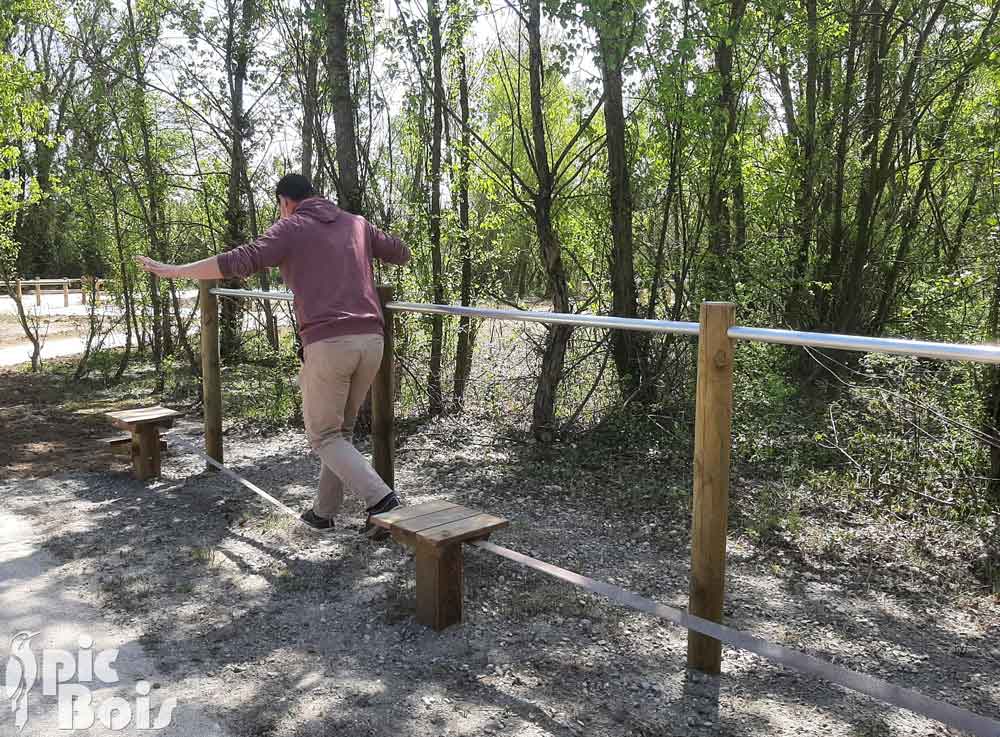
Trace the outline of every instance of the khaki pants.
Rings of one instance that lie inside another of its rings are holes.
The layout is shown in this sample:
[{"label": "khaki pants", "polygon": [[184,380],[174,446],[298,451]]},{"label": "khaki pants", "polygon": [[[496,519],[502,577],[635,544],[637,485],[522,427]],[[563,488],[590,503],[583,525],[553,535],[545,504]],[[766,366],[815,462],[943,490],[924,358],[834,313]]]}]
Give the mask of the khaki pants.
[{"label": "khaki pants", "polygon": [[360,452],[353,446],[352,437],[358,412],[377,373],[382,357],[384,341],[382,335],[367,334],[337,337],[309,344],[304,349],[305,361],[299,372],[305,425],[310,445],[322,461],[318,492],[313,507],[314,514],[326,518],[333,517],[342,507],[345,485],[361,497],[367,508],[375,505],[391,491]]}]

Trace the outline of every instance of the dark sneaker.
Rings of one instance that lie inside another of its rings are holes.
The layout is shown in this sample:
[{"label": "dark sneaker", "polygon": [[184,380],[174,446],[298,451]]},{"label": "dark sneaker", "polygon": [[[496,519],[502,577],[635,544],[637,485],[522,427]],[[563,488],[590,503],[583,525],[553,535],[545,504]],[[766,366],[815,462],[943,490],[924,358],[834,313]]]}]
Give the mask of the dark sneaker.
[{"label": "dark sneaker", "polygon": [[374,541],[382,541],[388,539],[390,535],[389,531],[384,528],[376,526],[372,521],[372,516],[382,514],[390,511],[403,505],[402,504],[395,492],[391,492],[375,505],[366,509],[367,517],[364,525],[362,529],[362,534]]},{"label": "dark sneaker", "polygon": [[308,525],[316,531],[326,533],[334,531],[334,519],[321,517],[315,514],[313,510],[309,509],[300,516],[301,521]]}]

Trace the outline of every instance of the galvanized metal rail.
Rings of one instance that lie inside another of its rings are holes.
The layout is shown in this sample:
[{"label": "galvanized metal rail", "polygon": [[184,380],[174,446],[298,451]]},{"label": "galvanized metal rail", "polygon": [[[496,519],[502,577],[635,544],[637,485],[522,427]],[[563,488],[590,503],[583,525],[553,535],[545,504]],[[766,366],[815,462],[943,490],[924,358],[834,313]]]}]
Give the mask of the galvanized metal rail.
[{"label": "galvanized metal rail", "polygon": [[[955,344],[903,339],[859,336],[777,329],[734,326],[728,330],[728,336],[735,340],[778,344],[859,352],[875,352],[946,360],[993,364],[1000,364],[1000,345]],[[607,329],[618,329],[641,332],[698,336],[699,324],[695,322],[638,319],[607,316],[499,309],[399,302],[390,302],[385,306],[392,311],[422,314],[430,314]],[[293,301],[293,294],[286,292],[225,289],[219,288],[211,291],[218,296]]]}]

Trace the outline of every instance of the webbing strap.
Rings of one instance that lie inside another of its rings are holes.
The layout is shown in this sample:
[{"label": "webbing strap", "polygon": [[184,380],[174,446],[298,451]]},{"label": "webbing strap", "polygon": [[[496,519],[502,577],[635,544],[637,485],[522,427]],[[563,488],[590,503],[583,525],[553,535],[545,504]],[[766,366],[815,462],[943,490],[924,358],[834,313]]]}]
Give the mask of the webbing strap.
[{"label": "webbing strap", "polygon": [[[472,545],[637,610],[642,611],[746,651],[752,652],[780,665],[812,675],[887,703],[931,718],[948,726],[960,729],[978,737],[1000,737],[1000,721],[995,720],[926,696],[914,690],[900,687],[881,679],[852,671],[795,650],[769,642],[751,635],[656,602],[612,584],[599,581],[486,541],[473,541]],[[181,445],[201,457],[225,474],[285,513],[301,520],[295,511],[192,445],[180,440]]]},{"label": "webbing strap", "polygon": [[172,439],[177,441],[188,451],[201,457],[224,474],[259,496],[286,514],[295,517],[300,523],[305,524],[301,519],[299,514],[283,503],[214,459],[193,445],[180,439],[177,435],[173,435]]},{"label": "webbing strap", "polygon": [[851,671],[798,651],[769,642],[751,635],[656,602],[611,584],[594,579],[485,541],[477,541],[470,544],[617,602],[626,606],[670,621],[680,626],[761,656],[771,661],[803,673],[814,675],[841,686],[873,697],[881,701],[922,715],[980,737],[1000,737],[1000,722],[941,701],[932,699],[916,691],[900,687],[881,679]]}]

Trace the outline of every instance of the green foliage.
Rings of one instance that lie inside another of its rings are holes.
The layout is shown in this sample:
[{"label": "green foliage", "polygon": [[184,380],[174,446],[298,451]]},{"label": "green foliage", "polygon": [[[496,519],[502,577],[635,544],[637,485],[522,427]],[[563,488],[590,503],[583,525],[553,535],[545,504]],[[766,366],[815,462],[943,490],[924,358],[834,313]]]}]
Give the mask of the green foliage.
[{"label": "green foliage", "polygon": [[223,374],[225,415],[231,417],[238,426],[252,427],[258,430],[274,430],[293,425],[301,425],[301,397],[293,378],[297,375],[299,365],[291,335],[282,335],[279,351],[274,351],[262,334],[255,334],[245,338],[243,354],[239,362],[224,369]]},{"label": "green foliage", "polygon": [[789,484],[780,482],[767,482],[753,489],[752,498],[742,501],[749,511],[741,521],[748,536],[754,543],[766,547],[778,544],[786,544],[795,539],[802,526],[802,520],[798,490]]},{"label": "green foliage", "polygon": [[[917,47],[928,13],[917,0],[904,0],[885,17],[826,0],[809,3],[544,2],[541,101],[550,164],[557,165],[553,221],[575,308],[610,313],[615,267],[601,75],[611,63],[623,69],[635,284],[641,316],[694,320],[704,299],[733,298],[742,324],[978,342],[997,338],[1000,193],[1000,36],[993,6],[948,4]],[[167,290],[136,270],[132,257],[158,247],[161,259],[192,262],[224,248],[235,189],[246,233],[264,230],[274,217],[272,184],[279,173],[298,168],[304,111],[314,109],[313,176],[334,197],[338,168],[321,4],[243,4],[252,33],[241,42],[221,9],[186,0],[62,3],[13,0],[0,13],[0,254],[4,275],[29,265],[52,276],[98,273],[134,328],[134,391],[196,402],[197,384],[175,320],[166,320],[171,345],[154,379],[145,366],[156,332],[153,309],[173,313]],[[933,515],[967,519],[987,515],[987,409],[996,398],[988,375],[967,367],[901,359],[822,357],[772,346],[741,344],[737,353],[733,460],[749,491],[738,498],[748,535],[766,545],[794,535],[801,516],[824,507],[901,516]],[[539,246],[533,194],[539,187],[531,138],[531,99],[523,18],[503,7],[485,16],[475,3],[445,3],[446,131],[441,232],[445,299],[456,302],[462,279],[462,245],[471,243],[474,303],[538,309],[552,297]],[[430,52],[423,4],[401,2],[397,13],[365,0],[352,13],[349,46],[365,201],[370,219],[409,242],[415,257],[408,269],[377,272],[405,300],[429,301],[434,295],[429,230]],[[687,339],[650,340],[644,349],[652,386],[646,398],[623,397],[604,334],[578,330],[571,339],[556,412],[567,442],[599,437],[595,445],[688,463],[695,368]],[[541,366],[542,328],[483,324],[466,411],[499,421],[518,438],[527,423]],[[257,427],[278,428],[301,421],[294,352],[285,334],[276,352],[263,336],[247,335],[241,357],[226,368],[227,416]],[[431,320],[407,315],[397,336],[400,415],[419,418],[424,414]],[[459,49],[469,72],[471,118],[470,227],[463,233],[457,211],[462,130],[457,118]],[[228,112],[233,44],[249,57],[244,116],[235,122]],[[444,321],[445,387],[453,378],[458,322]],[[120,353],[94,355],[95,382],[111,383]],[[238,129],[248,161],[244,176],[232,144]],[[867,70],[874,64],[884,85],[876,93]],[[870,32],[881,22],[886,30],[874,47]]]}]

